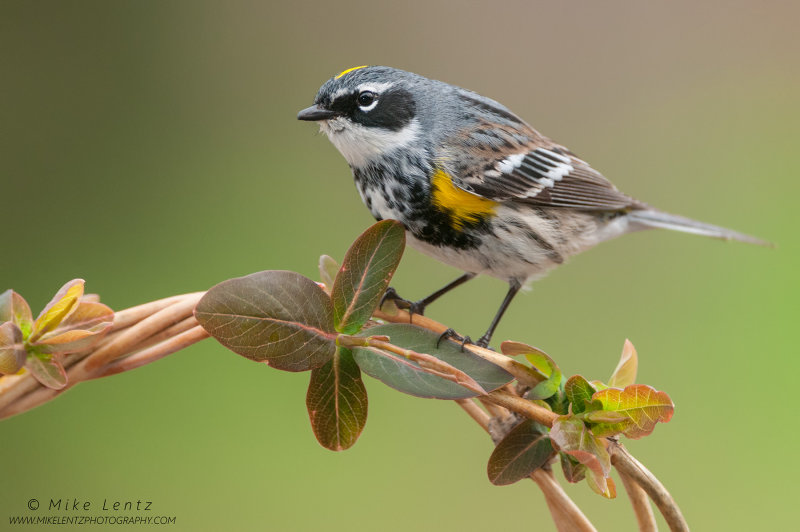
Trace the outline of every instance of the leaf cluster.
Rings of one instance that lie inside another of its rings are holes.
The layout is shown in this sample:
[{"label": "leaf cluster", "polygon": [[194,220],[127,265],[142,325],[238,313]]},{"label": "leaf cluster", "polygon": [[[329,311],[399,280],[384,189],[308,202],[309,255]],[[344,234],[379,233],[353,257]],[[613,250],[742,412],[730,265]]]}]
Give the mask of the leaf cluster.
[{"label": "leaf cluster", "polygon": [[61,389],[67,385],[67,377],[62,361],[65,355],[85,351],[93,347],[112,326],[114,314],[110,308],[98,301],[96,296],[84,295],[84,280],[75,279],[62,286],[34,321],[29,304],[22,296],[10,289],[0,294],[0,374],[12,374],[27,370],[44,386],[54,389]]},{"label": "leaf cluster", "polygon": [[487,470],[491,481],[499,485],[512,483],[528,476],[537,468],[545,466],[558,454],[565,477],[572,483],[585,479],[592,489],[605,497],[613,498],[617,492],[610,476],[611,464],[606,438],[622,435],[635,439],[649,435],[657,423],[670,421],[675,408],[669,396],[646,385],[634,384],[638,366],[638,358],[633,344],[626,340],[619,364],[612,374],[607,384],[596,380],[590,382],[579,374],[564,379],[560,370],[551,358],[536,348],[515,342],[504,342],[501,347],[505,355],[511,356],[524,355],[533,369],[540,373],[541,382],[527,391],[524,396],[559,414],[550,429],[529,420],[524,421],[511,430],[498,444],[490,458]]},{"label": "leaf cluster", "polygon": [[[408,323],[381,323],[373,317],[403,254],[405,242],[404,227],[387,219],[372,226],[353,243],[340,266],[331,258],[323,255],[319,265],[321,284],[289,271],[265,271],[220,283],[207,292],[195,309],[196,318],[209,334],[235,353],[285,371],[311,371],[306,403],[313,432],[323,447],[339,451],[353,446],[365,426],[368,407],[367,392],[360,374],[365,373],[402,392],[420,397],[456,400],[488,395],[513,380],[512,374],[454,342],[441,340],[438,334]],[[666,393],[635,383],[638,361],[634,345],[626,341],[619,364],[607,384],[575,375],[566,379],[555,361],[544,352],[527,344],[505,341],[500,348],[507,357],[524,356],[527,365],[513,360],[512,367],[523,398],[557,414],[551,428],[528,418],[515,425],[497,445],[486,466],[490,482],[499,485],[511,484],[528,476],[538,468],[547,467],[558,455],[567,479],[575,483],[585,478],[594,491],[611,498],[615,493],[606,439],[623,435],[635,439],[651,434],[656,423],[670,421],[674,406]]]},{"label": "leaf cluster", "polygon": [[346,254],[340,267],[330,257],[324,256],[320,262],[321,285],[292,271],[265,271],[226,281],[211,288],[196,306],[195,315],[199,323],[222,344],[239,355],[287,371],[312,371],[306,401],[313,431],[319,442],[328,449],[342,450],[353,446],[365,426],[368,407],[367,393],[361,378],[363,372],[404,393],[426,398],[459,399],[480,396],[513,380],[507,372],[471,353],[465,353],[453,342],[439,342],[439,335],[410,324],[375,324],[371,319],[400,261],[405,246],[405,231],[399,222],[387,220],[375,224],[356,240]]}]

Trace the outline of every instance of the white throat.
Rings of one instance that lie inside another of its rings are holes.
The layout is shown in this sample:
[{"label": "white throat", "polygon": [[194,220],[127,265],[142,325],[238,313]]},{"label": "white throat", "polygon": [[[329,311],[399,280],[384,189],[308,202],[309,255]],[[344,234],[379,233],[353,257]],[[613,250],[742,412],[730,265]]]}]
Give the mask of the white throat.
[{"label": "white throat", "polygon": [[353,122],[346,118],[337,117],[329,120],[320,122],[320,128],[344,157],[351,167],[362,167],[380,157],[393,151],[410,146],[418,139],[420,128],[419,122],[415,118],[400,130],[396,131],[380,128],[369,128]]}]

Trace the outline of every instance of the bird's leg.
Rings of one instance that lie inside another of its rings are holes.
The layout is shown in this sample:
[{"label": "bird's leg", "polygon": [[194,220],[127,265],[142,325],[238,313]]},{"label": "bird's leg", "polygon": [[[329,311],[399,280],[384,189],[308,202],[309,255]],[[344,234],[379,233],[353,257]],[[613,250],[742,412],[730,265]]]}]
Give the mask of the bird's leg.
[{"label": "bird's leg", "polygon": [[491,338],[504,313],[514,297],[521,288],[521,283],[517,281],[513,280],[509,282],[510,286],[508,291],[498,311],[492,321],[486,333],[480,338],[476,344],[477,345],[484,348],[488,346]]},{"label": "bird's leg", "polygon": [[415,302],[410,301],[400,297],[395,290],[391,287],[387,289],[380,303],[379,309],[385,301],[390,299],[401,304],[397,306],[408,310],[411,315],[415,314],[424,315],[425,307],[446,293],[475,277],[475,273],[466,273],[435,292],[426,297]]}]

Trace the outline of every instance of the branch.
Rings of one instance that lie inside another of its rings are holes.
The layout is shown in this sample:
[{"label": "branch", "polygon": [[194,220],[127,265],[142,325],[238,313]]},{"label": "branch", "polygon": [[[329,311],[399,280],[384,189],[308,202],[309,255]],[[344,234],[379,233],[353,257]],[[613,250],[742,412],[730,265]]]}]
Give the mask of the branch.
[{"label": "branch", "polygon": [[[553,519],[559,532],[577,531],[582,532],[596,532],[595,528],[585,516],[577,505],[572,501],[552,475],[552,472],[547,472],[542,469],[538,469],[531,474],[531,478],[539,487],[542,491]],[[488,433],[490,416],[484,411],[472,400],[464,399],[455,401]]]},{"label": "branch", "polygon": [[[204,293],[198,292],[158,300],[117,312],[111,329],[104,339],[90,350],[65,356],[62,361],[68,376],[68,385],[60,390],[45,388],[28,372],[0,377],[0,419],[28,410],[51,399],[80,382],[112,375],[148,364],[209,337],[193,316],[193,309]],[[688,527],[675,502],[660,482],[619,443],[612,439],[605,441],[611,452],[612,463],[617,469],[628,493],[642,531],[648,532],[656,529],[652,511],[644,493],[652,499],[673,531],[687,531]],[[519,396],[513,387],[506,386],[487,394],[472,378],[448,364],[427,355],[392,345],[383,338],[374,337],[365,341],[371,345],[415,360],[433,372],[482,394],[478,398],[494,417],[503,418],[511,411],[550,427],[559,415]],[[538,469],[530,475],[543,492],[554,520],[559,531],[575,530],[589,532],[595,529],[563,490],[549,470]],[[524,385],[534,385],[539,382],[528,367],[507,356],[473,345],[467,345],[469,351],[504,369]],[[428,318],[400,310],[391,314],[378,310],[373,316],[388,322],[411,323],[440,334],[447,330],[446,326]],[[458,404],[488,433],[490,415],[471,400],[457,400]]]},{"label": "branch", "polygon": [[[611,453],[612,463],[619,472],[634,507],[641,531],[655,530],[651,509],[638,490],[643,490],[657,506],[673,532],[688,531],[688,525],[674,500],[658,479],[637,460],[620,444],[614,440],[606,440]],[[481,398],[550,427],[558,416],[550,411],[500,388]],[[383,320],[396,323],[411,323],[440,334],[447,330],[446,326],[429,318],[415,314],[411,316],[407,311],[400,310],[391,314],[381,311],[376,312],[375,316]],[[503,363],[500,359],[511,360],[510,358],[490,350],[468,344],[468,347],[472,352],[494,362],[517,377],[517,368]]]},{"label": "branch", "polygon": [[192,314],[194,307],[204,293],[199,292],[166,298],[116,312],[111,330],[106,337],[90,350],[65,356],[63,363],[67,370],[68,384],[64,389],[56,390],[44,387],[28,372],[18,375],[8,375],[0,378],[0,419],[26,411],[52,399],[80,382],[114,374],[150,363],[208,337],[207,333],[198,325]]},{"label": "branch", "polygon": [[645,491],[658,508],[670,528],[674,532],[688,532],[689,528],[679,508],[670,494],[657,478],[642,464],[637,460],[618,442],[610,441],[609,448],[611,455],[611,462],[621,475],[626,475]]},{"label": "branch", "polygon": [[[540,381],[533,378],[529,369],[523,364],[509,357],[488,349],[472,344],[466,344],[465,348],[474,354],[504,369],[520,383],[531,387],[536,385]],[[374,312],[373,316],[385,321],[395,323],[410,323],[429,330],[438,334],[443,334],[449,327],[422,315],[416,314],[410,314],[406,311],[398,309],[396,313],[389,313],[379,309]]]},{"label": "branch", "polygon": [[625,489],[628,495],[638,522],[640,532],[657,532],[657,527],[655,519],[647,494],[642,487],[627,474],[619,469],[616,469],[623,483]]}]

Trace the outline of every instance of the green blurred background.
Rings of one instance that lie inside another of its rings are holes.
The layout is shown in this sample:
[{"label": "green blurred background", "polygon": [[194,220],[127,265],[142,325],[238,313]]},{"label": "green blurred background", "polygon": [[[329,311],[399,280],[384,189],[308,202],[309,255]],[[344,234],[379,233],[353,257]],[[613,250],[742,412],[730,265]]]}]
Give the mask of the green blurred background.
[{"label": "green blurred background", "polygon": [[[350,242],[373,221],[356,194],[346,163],[314,126],[294,120],[322,82],[345,67],[384,63],[455,83],[498,99],[610,177],[622,190],[669,211],[738,229],[779,243],[774,250],[657,231],[624,237],[579,256],[516,300],[495,336],[534,343],[554,356],[566,373],[607,379],[628,336],[640,351],[640,381],[669,392],[678,407],[672,422],[628,446],[669,487],[696,530],[743,530],[783,528],[795,520],[798,436],[794,388],[800,366],[793,337],[798,323],[798,146],[800,142],[800,46],[796,31],[800,5],[795,2],[569,2],[334,2],[2,2],[0,6],[0,183],[4,244],[0,269],[0,289],[14,287],[38,311],[63,282],[79,276],[117,310],[177,293],[206,289],[219,281],[264,269],[290,269],[314,277],[321,252],[341,258]],[[362,438],[352,450],[336,454],[320,448],[311,432],[303,404],[308,374],[285,374],[245,360],[208,341],[140,370],[79,386],[50,404],[0,423],[3,456],[0,517],[43,514],[26,510],[27,499],[153,500],[153,515],[176,515],[174,530],[552,530],[542,497],[532,482],[503,488],[490,486],[484,469],[492,444],[473,422],[452,404],[403,396],[368,378],[370,418]],[[506,291],[502,281],[477,280],[431,307],[428,314],[474,336],[481,334]],[[409,249],[393,283],[407,297],[421,297],[459,274]],[[602,500],[582,484],[567,489],[601,531],[636,529],[627,499]]]}]

